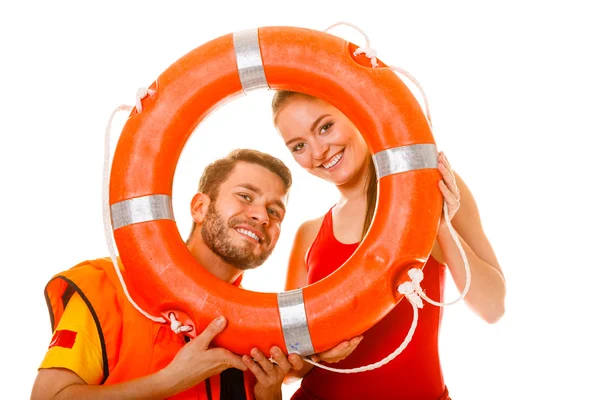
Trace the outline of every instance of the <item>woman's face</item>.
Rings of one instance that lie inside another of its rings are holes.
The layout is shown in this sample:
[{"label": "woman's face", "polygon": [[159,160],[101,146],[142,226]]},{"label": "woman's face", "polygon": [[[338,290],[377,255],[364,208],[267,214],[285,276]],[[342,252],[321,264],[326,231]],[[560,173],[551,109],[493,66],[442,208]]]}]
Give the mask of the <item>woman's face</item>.
[{"label": "woman's face", "polygon": [[276,117],[275,124],[297,163],[311,174],[331,182],[339,186],[347,183],[357,177],[364,167],[368,165],[369,153],[367,144],[352,122],[335,107],[322,100],[302,95],[294,95],[286,100]]}]

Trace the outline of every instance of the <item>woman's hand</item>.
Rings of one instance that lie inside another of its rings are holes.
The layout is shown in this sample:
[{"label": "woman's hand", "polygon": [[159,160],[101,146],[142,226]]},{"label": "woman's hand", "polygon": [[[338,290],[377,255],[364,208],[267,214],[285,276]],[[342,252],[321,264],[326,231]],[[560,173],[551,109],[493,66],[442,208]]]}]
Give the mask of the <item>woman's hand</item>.
[{"label": "woman's hand", "polygon": [[460,192],[452,169],[444,153],[440,151],[438,158],[438,167],[443,179],[439,181],[438,185],[444,197],[444,201],[447,205],[448,211],[448,217],[450,221],[454,217],[460,206]]},{"label": "woman's hand", "polygon": [[343,360],[351,354],[356,348],[361,341],[363,337],[362,336],[358,336],[346,341],[342,342],[333,348],[323,352],[310,356],[311,360],[315,362],[323,361],[329,363],[336,363]]}]

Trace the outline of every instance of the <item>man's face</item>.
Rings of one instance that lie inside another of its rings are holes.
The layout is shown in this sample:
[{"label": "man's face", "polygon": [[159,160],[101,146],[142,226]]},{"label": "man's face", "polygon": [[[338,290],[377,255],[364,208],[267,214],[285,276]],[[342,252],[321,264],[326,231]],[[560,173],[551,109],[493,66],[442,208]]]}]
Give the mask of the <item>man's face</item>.
[{"label": "man's face", "polygon": [[287,195],[283,182],[278,175],[259,165],[243,162],[239,162],[234,168],[226,181],[221,184],[217,197],[210,202],[209,207],[201,227],[201,232],[204,243],[216,254],[226,262],[241,270],[251,269],[263,264],[272,252],[279,237],[282,223],[285,213],[285,204],[287,200]]}]

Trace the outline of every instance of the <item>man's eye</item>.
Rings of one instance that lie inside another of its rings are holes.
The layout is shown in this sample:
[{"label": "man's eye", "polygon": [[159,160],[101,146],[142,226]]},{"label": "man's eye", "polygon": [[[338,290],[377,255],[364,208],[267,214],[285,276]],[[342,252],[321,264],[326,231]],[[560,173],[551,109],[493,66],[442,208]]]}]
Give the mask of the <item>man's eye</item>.
[{"label": "man's eye", "polygon": [[278,217],[280,217],[280,216],[279,212],[273,209],[269,209],[271,208],[267,209],[267,210],[269,213]]},{"label": "man's eye", "polygon": [[238,195],[242,198],[247,201],[251,201],[252,200],[250,196],[248,195],[242,194]]}]

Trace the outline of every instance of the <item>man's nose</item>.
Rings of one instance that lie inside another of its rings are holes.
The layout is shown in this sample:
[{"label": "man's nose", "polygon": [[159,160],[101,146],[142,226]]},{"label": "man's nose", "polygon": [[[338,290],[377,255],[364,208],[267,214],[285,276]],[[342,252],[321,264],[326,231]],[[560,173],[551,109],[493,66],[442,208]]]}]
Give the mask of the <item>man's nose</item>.
[{"label": "man's nose", "polygon": [[267,225],[269,221],[269,216],[267,210],[264,206],[256,205],[252,205],[248,210],[248,216],[254,221],[261,225]]}]

